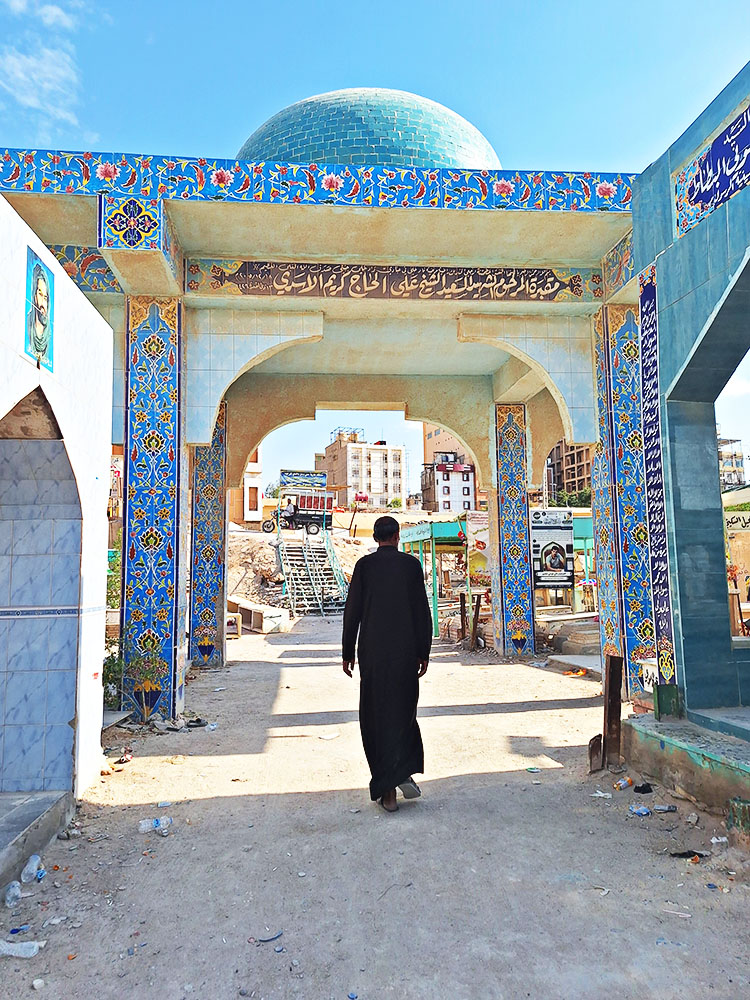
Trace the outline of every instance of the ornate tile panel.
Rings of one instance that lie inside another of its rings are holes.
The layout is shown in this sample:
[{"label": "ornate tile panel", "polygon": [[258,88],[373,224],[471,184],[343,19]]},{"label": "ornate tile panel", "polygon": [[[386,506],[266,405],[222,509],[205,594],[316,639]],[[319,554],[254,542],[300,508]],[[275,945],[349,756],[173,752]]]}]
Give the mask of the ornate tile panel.
[{"label": "ornate tile panel", "polygon": [[170,716],[174,713],[174,696],[180,637],[178,623],[182,572],[179,563],[179,535],[183,528],[181,474],[185,459],[180,418],[182,352],[180,307],[177,299],[128,298],[126,371],[127,387],[126,497],[124,525],[122,633],[127,645],[127,655],[134,665],[133,672],[126,670],[124,685],[125,702],[140,713],[143,699],[150,710]]},{"label": "ornate tile panel", "polygon": [[614,482],[612,441],[613,437],[608,335],[605,310],[601,309],[594,318],[598,437],[592,463],[592,508],[601,650],[603,659],[606,655],[623,655],[623,643],[621,619],[621,594],[617,535],[614,516]]},{"label": "ornate tile panel", "polygon": [[221,403],[210,445],[196,447],[193,470],[193,526],[190,623],[190,659],[196,663],[218,665],[222,663],[223,634],[223,611],[225,604],[226,483],[226,402]]},{"label": "ornate tile panel", "polygon": [[651,584],[641,405],[641,367],[639,327],[635,311],[629,307],[609,306],[607,311],[610,345],[610,360],[616,517],[621,562],[622,602],[628,688],[632,696],[643,690],[642,667],[635,661],[656,656]]},{"label": "ornate tile panel", "polygon": [[107,194],[99,197],[98,232],[98,242],[100,248],[134,250],[161,250],[163,238],[163,201],[156,199],[147,199]]},{"label": "ornate tile panel", "polygon": [[534,644],[533,594],[531,568],[526,455],[526,413],[524,404],[497,404],[496,410],[498,477],[498,495],[501,585],[503,604],[503,641],[506,652],[533,652]]},{"label": "ornate tile panel", "polygon": [[122,292],[121,286],[98,249],[71,245],[58,245],[49,247],[66,272],[81,289],[87,292]]},{"label": "ornate tile panel", "polygon": [[675,656],[664,486],[660,399],[657,288],[657,271],[655,263],[639,274],[639,298],[641,345],[641,378],[646,500],[647,504],[654,621],[660,681],[666,683],[675,683]]},{"label": "ornate tile panel", "polygon": [[254,163],[230,159],[172,158],[139,154],[18,149],[0,149],[0,191],[28,191],[65,194],[132,196],[142,199],[171,199],[350,205],[420,208],[580,211],[630,211],[631,187],[635,175],[533,171],[429,169],[323,164]]},{"label": "ornate tile panel", "polygon": [[498,497],[497,490],[493,488],[487,490],[488,495],[489,527],[489,540],[490,552],[489,559],[491,583],[491,593],[494,647],[500,653],[504,653],[503,603],[502,594],[502,585],[500,565],[500,542]]},{"label": "ornate tile panel", "polygon": [[605,297],[609,298],[627,283],[633,277],[634,271],[633,234],[631,229],[605,256],[603,262],[603,272],[605,292]]},{"label": "ornate tile panel", "polygon": [[677,235],[682,236],[716,208],[723,204],[750,183],[750,108],[746,108],[711,143],[677,174],[675,181],[675,192]]}]

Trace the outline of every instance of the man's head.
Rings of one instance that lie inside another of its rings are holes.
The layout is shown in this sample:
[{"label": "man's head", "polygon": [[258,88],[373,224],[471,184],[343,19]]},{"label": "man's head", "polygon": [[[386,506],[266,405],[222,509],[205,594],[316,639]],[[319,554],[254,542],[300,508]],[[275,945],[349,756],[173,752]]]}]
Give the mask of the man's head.
[{"label": "man's head", "polygon": [[397,546],[399,542],[399,523],[395,518],[386,515],[377,519],[374,525],[373,532],[374,540],[381,546],[386,545]]},{"label": "man's head", "polygon": [[49,314],[49,289],[46,275],[41,265],[37,263],[34,267],[32,277],[33,292],[32,303],[36,321],[43,327],[47,326]]}]

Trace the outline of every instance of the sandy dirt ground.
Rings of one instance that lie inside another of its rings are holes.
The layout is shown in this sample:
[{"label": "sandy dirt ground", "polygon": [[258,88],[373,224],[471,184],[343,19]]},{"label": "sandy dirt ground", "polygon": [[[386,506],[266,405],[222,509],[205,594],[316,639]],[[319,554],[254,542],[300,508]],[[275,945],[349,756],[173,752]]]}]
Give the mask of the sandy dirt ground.
[{"label": "sandy dirt ground", "polygon": [[[439,644],[422,685],[420,719],[427,754],[422,797],[389,816],[370,801],[357,721],[358,683],[343,676],[338,655],[340,622],[305,619],[286,635],[250,636],[229,643],[230,668],[202,673],[189,687],[187,707],[219,725],[216,730],[129,737],[135,759],[88,790],[78,814],[83,836],[53,843],[43,858],[49,874],[14,911],[2,911],[2,931],[28,921],[31,929],[21,938],[47,939],[47,947],[31,960],[0,958],[0,995],[8,1000],[33,994],[32,980],[45,979],[38,995],[59,1000],[156,996],[163,1000],[206,998],[410,1000],[649,998],[733,998],[750,995],[747,919],[750,894],[742,856],[709,840],[725,834],[718,819],[700,812],[697,828],[686,823],[694,805],[678,801],[678,813],[640,819],[628,814],[633,792],[613,792],[611,774],[586,775],[586,743],[601,725],[600,685],[526,664],[504,664]],[[166,838],[136,832],[140,818],[172,815],[174,832]],[[701,846],[716,853],[697,864],[670,856],[670,851]],[[641,801],[673,801],[658,791]],[[592,798],[598,787],[612,798]]]}]

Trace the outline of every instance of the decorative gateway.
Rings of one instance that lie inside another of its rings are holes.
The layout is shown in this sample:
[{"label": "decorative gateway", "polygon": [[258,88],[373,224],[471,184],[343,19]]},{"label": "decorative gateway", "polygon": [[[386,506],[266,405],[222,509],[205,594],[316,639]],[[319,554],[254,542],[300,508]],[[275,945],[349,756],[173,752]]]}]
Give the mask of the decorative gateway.
[{"label": "decorative gateway", "polygon": [[557,508],[554,509],[535,509],[530,511],[533,571],[533,585],[535,589],[553,589],[574,587],[574,552],[573,519],[572,510]]}]

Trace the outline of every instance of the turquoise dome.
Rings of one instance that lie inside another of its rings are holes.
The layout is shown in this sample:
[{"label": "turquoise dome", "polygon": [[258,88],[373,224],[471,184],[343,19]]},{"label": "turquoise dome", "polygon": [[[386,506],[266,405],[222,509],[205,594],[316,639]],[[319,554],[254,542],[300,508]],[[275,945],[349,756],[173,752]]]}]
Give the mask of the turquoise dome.
[{"label": "turquoise dome", "polygon": [[308,98],[291,105],[271,117],[250,136],[238,153],[238,159],[257,162],[353,164],[398,167],[456,167],[470,169],[499,169],[500,162],[492,146],[472,124],[451,110],[435,102],[403,91],[369,88],[355,88],[336,91]]}]

